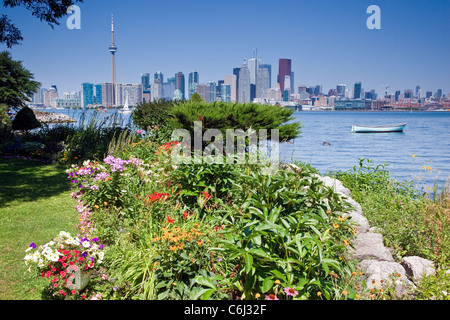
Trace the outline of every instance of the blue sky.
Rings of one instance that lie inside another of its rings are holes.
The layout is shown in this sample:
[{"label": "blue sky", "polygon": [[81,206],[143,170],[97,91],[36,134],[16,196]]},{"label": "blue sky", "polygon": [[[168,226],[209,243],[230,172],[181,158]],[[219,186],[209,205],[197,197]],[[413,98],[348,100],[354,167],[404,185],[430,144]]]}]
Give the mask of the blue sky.
[{"label": "blue sky", "polygon": [[[391,91],[413,89],[419,84],[424,92],[442,89],[445,94],[450,93],[450,0],[317,0],[313,1],[297,0],[244,0],[210,1],[196,0],[187,1],[171,0],[150,1],[136,0],[85,0],[81,7],[81,30],[68,30],[65,19],[54,29],[35,18],[24,8],[2,9],[23,33],[24,42],[10,50],[14,59],[20,60],[46,88],[56,83],[60,92],[80,90],[82,82],[106,83],[111,79],[109,46],[110,42],[110,18],[114,15],[118,51],[116,56],[117,78],[119,82],[135,83],[140,81],[141,74],[147,72],[152,75],[158,70],[167,78],[182,70],[186,75],[195,68],[200,73],[200,82],[217,81],[232,73],[232,68],[241,66],[245,58],[251,58],[256,47],[262,62],[272,64],[272,79],[276,79],[279,58],[291,58],[295,74],[295,85],[322,85],[325,92],[342,82],[350,86],[360,80],[366,90],[374,89],[381,95],[384,91],[383,85],[389,84]],[[369,30],[365,24],[370,15],[365,12],[369,5],[378,5],[381,10],[381,30]],[[7,50],[6,45],[0,45],[0,50]]]}]

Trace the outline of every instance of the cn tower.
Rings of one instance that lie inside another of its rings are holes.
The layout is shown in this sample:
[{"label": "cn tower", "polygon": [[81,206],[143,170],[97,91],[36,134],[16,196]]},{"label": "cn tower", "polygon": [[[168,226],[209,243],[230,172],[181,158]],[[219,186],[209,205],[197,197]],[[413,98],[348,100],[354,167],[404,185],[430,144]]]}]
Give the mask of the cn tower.
[{"label": "cn tower", "polygon": [[111,38],[112,42],[110,46],[109,45],[109,50],[111,53],[112,74],[113,94],[113,105],[115,105],[115,93],[116,77],[115,58],[115,54],[117,51],[117,46],[115,45],[114,38],[114,23],[113,16],[112,14],[111,21]]}]

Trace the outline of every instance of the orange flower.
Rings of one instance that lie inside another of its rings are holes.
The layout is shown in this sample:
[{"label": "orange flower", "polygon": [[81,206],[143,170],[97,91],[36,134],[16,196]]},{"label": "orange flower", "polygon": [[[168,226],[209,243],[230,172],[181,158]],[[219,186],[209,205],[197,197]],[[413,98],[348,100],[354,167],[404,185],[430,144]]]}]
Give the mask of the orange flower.
[{"label": "orange flower", "polygon": [[176,251],[177,250],[177,246],[172,245],[169,247],[171,251]]},{"label": "orange flower", "polygon": [[166,216],[167,220],[167,223],[174,223],[175,221],[176,220],[172,219],[168,216]]}]

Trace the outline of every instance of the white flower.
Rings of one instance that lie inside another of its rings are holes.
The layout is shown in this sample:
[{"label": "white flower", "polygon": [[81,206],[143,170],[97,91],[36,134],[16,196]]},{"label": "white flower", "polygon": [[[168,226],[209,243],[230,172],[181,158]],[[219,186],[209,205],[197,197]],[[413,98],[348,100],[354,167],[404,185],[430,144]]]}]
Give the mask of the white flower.
[{"label": "white flower", "polygon": [[83,247],[88,248],[90,247],[90,243],[87,241],[83,241],[85,242],[82,242]]},{"label": "white flower", "polygon": [[51,253],[52,253],[52,249],[49,247],[45,246],[44,251],[43,249],[43,254],[47,255]]}]

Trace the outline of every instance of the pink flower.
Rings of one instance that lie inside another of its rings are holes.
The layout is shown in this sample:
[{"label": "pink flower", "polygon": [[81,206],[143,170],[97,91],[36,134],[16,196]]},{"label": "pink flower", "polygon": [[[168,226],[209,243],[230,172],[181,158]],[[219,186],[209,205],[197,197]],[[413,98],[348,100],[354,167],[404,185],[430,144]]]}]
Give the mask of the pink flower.
[{"label": "pink flower", "polygon": [[266,297],[266,300],[280,300],[275,296],[277,295],[271,294],[269,295],[264,296]]},{"label": "pink flower", "polygon": [[108,278],[109,277],[105,274],[102,275],[102,280],[107,280]]},{"label": "pink flower", "polygon": [[284,292],[288,295],[286,296],[290,296],[294,297],[298,295],[298,291],[294,291],[296,290],[293,288],[284,288]]}]

